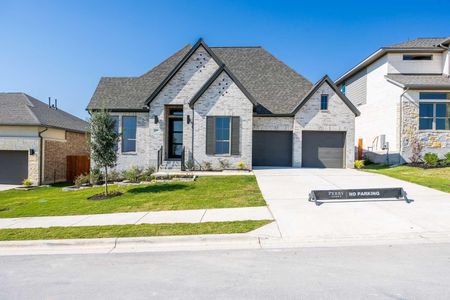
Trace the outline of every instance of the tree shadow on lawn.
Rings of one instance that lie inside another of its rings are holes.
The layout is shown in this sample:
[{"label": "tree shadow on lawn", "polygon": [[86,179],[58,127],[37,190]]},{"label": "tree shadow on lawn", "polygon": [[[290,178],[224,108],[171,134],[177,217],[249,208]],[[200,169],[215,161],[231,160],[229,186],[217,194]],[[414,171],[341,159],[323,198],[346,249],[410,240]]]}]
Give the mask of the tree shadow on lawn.
[{"label": "tree shadow on lawn", "polygon": [[180,190],[192,189],[193,187],[189,185],[181,183],[176,183],[172,184],[157,184],[144,187],[134,188],[131,189],[127,191],[127,192],[135,194],[142,193],[153,193],[170,192]]}]

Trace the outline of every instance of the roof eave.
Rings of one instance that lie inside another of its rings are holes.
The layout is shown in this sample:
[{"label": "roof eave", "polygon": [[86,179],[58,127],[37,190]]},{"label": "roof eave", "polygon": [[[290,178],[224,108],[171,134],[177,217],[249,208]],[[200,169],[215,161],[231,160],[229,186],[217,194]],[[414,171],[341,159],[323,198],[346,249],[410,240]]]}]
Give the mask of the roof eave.
[{"label": "roof eave", "polygon": [[340,85],[342,83],[350,77],[354,75],[383,56],[388,53],[401,53],[405,52],[412,53],[440,53],[444,51],[444,49],[439,47],[425,47],[417,48],[419,47],[411,48],[402,48],[386,47],[382,47],[370,55],[365,59],[354,67],[339,77],[335,82],[336,85]]}]

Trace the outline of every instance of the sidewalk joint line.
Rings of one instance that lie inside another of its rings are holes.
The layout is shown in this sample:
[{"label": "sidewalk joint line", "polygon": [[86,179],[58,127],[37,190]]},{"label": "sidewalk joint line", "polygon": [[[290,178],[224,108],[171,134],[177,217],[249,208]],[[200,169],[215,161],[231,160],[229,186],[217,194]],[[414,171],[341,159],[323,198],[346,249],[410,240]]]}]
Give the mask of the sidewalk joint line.
[{"label": "sidewalk joint line", "polygon": [[199,222],[200,223],[202,223],[204,217],[208,209],[205,209],[205,210]]},{"label": "sidewalk joint line", "polygon": [[150,212],[149,210],[148,212],[147,212],[134,223],[135,226],[141,219],[142,219],[147,216]]}]

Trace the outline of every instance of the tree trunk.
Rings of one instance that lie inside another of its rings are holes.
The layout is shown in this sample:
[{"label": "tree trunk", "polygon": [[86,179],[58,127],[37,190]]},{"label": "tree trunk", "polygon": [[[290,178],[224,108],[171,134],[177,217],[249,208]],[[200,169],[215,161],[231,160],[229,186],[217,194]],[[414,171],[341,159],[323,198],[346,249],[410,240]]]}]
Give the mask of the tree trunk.
[{"label": "tree trunk", "polygon": [[107,168],[105,165],[105,179],[104,177],[105,183],[105,195],[108,195],[108,179],[107,172]]}]

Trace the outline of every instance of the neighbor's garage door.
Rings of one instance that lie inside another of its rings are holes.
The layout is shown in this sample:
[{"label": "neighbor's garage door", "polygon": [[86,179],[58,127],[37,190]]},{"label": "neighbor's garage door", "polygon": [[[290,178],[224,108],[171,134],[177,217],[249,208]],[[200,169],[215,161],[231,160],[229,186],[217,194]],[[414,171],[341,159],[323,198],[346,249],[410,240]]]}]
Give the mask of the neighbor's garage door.
[{"label": "neighbor's garage door", "polygon": [[303,131],[302,136],[302,167],[319,168],[343,168],[344,164],[345,132],[334,132],[312,131]]},{"label": "neighbor's garage door", "polygon": [[23,180],[28,177],[28,151],[8,151],[0,150],[0,183],[13,184],[21,184]]},{"label": "neighbor's garage door", "polygon": [[292,131],[253,131],[253,149],[252,153],[254,166],[292,166]]}]

